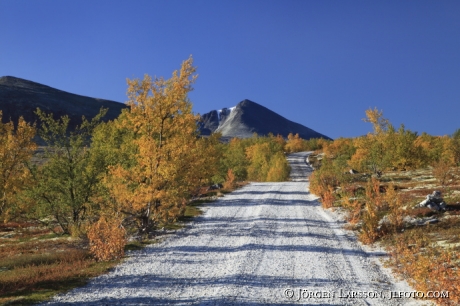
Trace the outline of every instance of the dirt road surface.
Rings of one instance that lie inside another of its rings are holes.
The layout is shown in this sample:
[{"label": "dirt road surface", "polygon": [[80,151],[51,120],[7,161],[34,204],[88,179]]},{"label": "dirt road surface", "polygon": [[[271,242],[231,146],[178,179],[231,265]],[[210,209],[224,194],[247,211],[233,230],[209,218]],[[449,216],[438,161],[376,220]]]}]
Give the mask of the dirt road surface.
[{"label": "dirt road surface", "polygon": [[276,183],[252,183],[204,207],[204,214],[178,232],[161,243],[150,246],[139,252],[132,253],[128,259],[109,274],[95,278],[86,286],[57,297],[47,305],[372,305],[419,305],[414,299],[390,299],[391,293],[412,290],[400,282],[396,283],[376,262],[385,254],[380,251],[366,251],[357,242],[353,233],[342,229],[343,223],[336,221],[333,214],[321,208],[316,196],[309,193],[307,177],[312,170],[305,163],[306,153],[296,153],[287,157],[292,166],[291,181]]}]

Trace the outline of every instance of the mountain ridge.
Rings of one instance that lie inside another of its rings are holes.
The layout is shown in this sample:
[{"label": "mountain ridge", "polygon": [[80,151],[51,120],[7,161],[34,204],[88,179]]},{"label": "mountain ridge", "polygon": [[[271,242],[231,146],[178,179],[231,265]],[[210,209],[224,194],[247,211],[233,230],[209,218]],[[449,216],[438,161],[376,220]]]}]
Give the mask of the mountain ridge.
[{"label": "mountain ridge", "polygon": [[37,117],[34,112],[38,107],[47,113],[52,113],[55,119],[67,114],[70,119],[69,127],[72,129],[81,123],[82,115],[89,120],[97,115],[101,107],[108,108],[107,115],[102,119],[105,121],[112,120],[118,117],[122,109],[127,107],[125,104],[110,100],[89,97],[68,92],[35,82],[20,78],[9,76],[0,77],[0,109],[3,113],[2,120],[4,122],[11,120],[16,123],[21,115],[27,122],[37,122]]},{"label": "mountain ridge", "polygon": [[246,138],[251,137],[255,132],[259,135],[267,135],[271,133],[275,135],[280,135],[286,138],[289,133],[298,134],[302,139],[318,138],[331,139],[331,138],[301,124],[294,122],[251,100],[245,99],[232,108],[224,108],[220,110],[214,110],[202,115],[202,123],[200,130],[203,135],[209,135],[215,132],[221,132],[223,138],[234,138],[232,137]]},{"label": "mountain ridge", "polygon": [[[89,120],[98,114],[101,107],[109,108],[103,121],[113,120],[118,117],[122,110],[128,106],[122,103],[110,100],[89,97],[68,92],[35,82],[11,76],[2,76],[0,80],[0,109],[3,113],[2,121],[7,123],[10,119],[17,123],[20,116],[30,123],[37,122],[37,117],[34,112],[38,108],[47,113],[52,113],[55,119],[67,114],[70,119],[69,128],[73,129],[81,123],[82,115]],[[251,137],[255,133],[262,136],[271,133],[275,135],[281,135],[286,138],[289,133],[298,134],[302,139],[319,138],[332,139],[307,127],[289,120],[261,105],[246,98],[234,107],[214,110],[201,116],[201,120],[199,128],[201,135],[206,136],[216,132],[222,133],[223,139],[227,140],[234,137],[245,138]]]}]

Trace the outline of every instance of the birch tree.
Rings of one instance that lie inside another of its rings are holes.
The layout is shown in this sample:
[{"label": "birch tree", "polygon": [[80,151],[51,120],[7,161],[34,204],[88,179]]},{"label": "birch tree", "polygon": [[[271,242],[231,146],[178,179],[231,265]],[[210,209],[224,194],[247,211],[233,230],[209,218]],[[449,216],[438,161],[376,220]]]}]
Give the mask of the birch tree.
[{"label": "birch tree", "polygon": [[201,143],[197,142],[197,127],[198,117],[192,113],[192,105],[188,96],[196,79],[195,68],[191,57],[182,64],[180,71],[174,71],[170,79],[156,78],[145,75],[143,79],[128,80],[128,100],[129,109],[124,110],[122,114],[116,121],[120,129],[127,129],[132,131],[131,145],[125,147],[135,147],[135,152],[132,157],[133,165],[116,164],[110,167],[107,183],[111,196],[118,204],[121,213],[136,220],[140,233],[145,235],[160,222],[170,222],[175,220],[183,211],[191,193],[200,183],[200,176],[197,172],[196,162],[201,160],[203,152],[199,150]]}]

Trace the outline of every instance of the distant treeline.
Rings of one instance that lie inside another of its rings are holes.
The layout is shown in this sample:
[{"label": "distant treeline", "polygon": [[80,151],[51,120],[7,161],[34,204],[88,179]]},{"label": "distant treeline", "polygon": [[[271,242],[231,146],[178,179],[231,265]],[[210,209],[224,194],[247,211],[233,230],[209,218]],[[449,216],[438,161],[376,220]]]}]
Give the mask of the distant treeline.
[{"label": "distant treeline", "polygon": [[330,187],[339,187],[341,181],[347,179],[347,173],[351,170],[372,174],[378,177],[383,173],[390,170],[411,170],[423,167],[430,166],[436,169],[447,169],[443,173],[448,177],[449,169],[460,165],[460,128],[451,135],[439,136],[432,136],[425,133],[420,134],[406,129],[403,124],[396,130],[388,119],[383,118],[383,112],[376,109],[368,109],[364,121],[369,122],[373,125],[373,131],[363,136],[355,138],[340,138],[330,142],[322,142],[322,151],[324,155],[321,160],[321,167],[312,178],[312,187],[320,196]]}]

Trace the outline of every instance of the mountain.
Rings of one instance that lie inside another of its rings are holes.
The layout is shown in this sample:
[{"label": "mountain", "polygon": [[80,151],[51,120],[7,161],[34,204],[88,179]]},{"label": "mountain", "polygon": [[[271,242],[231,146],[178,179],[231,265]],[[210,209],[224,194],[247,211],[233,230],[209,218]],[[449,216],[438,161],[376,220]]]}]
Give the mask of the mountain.
[{"label": "mountain", "polygon": [[[118,102],[103,99],[99,99],[70,93],[41,84],[27,80],[10,76],[0,77],[0,109],[3,113],[3,123],[12,119],[15,123],[21,115],[27,122],[37,122],[37,117],[34,113],[37,107],[48,113],[52,112],[55,118],[65,115],[70,117],[70,129],[81,123],[81,116],[91,119],[98,113],[101,107],[108,108],[104,121],[112,120],[118,117],[122,109],[128,106]],[[229,139],[235,137],[243,138],[252,137],[253,133],[260,135],[266,135],[270,133],[286,137],[290,133],[297,134],[304,139],[317,138],[331,139],[330,138],[298,123],[293,122],[283,117],[263,106],[249,100],[243,100],[234,107],[215,110],[203,115],[200,130],[202,135],[209,135],[214,132],[221,132],[224,139]]]},{"label": "mountain", "polygon": [[202,135],[209,135],[214,132],[218,132],[222,133],[223,138],[228,139],[235,137],[242,138],[246,138],[251,137],[255,132],[259,135],[266,135],[270,133],[287,137],[289,133],[297,134],[304,139],[317,138],[332,139],[307,127],[289,120],[261,105],[252,101],[246,99],[239,103],[235,107],[229,108],[224,108],[220,110],[214,110],[201,116],[202,118],[200,129]]},{"label": "mountain", "polygon": [[63,115],[67,115],[71,118],[69,124],[71,129],[80,124],[82,115],[89,119],[93,118],[99,111],[101,107],[108,108],[107,115],[102,119],[105,121],[115,119],[120,114],[122,109],[128,107],[124,104],[113,101],[88,97],[70,93],[27,80],[10,76],[0,77],[0,109],[3,113],[3,122],[7,122],[11,118],[15,123],[21,115],[26,121],[31,122],[37,121],[37,117],[34,113],[37,107],[48,113],[53,113],[54,117],[58,118]]}]

